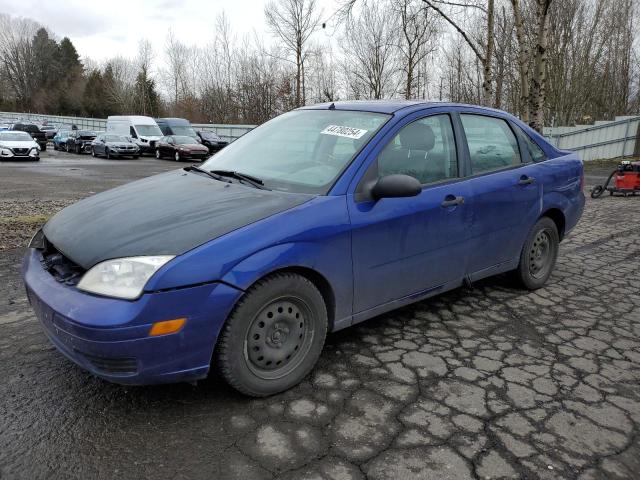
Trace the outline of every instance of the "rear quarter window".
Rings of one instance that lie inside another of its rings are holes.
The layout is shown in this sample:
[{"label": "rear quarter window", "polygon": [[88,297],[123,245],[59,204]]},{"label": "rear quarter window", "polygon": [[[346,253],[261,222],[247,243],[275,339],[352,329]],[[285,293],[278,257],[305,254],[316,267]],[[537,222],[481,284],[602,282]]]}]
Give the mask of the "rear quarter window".
[{"label": "rear quarter window", "polygon": [[526,132],[519,127],[516,127],[521,138],[530,157],[533,162],[539,162],[543,161],[547,159],[545,152],[541,148]]}]

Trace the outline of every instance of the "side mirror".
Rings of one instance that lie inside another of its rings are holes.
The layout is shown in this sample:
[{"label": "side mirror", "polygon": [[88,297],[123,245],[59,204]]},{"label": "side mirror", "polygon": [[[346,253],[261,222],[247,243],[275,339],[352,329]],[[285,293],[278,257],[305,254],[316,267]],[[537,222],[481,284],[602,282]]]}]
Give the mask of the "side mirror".
[{"label": "side mirror", "polygon": [[417,179],[408,175],[400,174],[394,174],[380,178],[372,188],[371,193],[374,199],[408,197],[418,196],[422,190],[422,186]]}]

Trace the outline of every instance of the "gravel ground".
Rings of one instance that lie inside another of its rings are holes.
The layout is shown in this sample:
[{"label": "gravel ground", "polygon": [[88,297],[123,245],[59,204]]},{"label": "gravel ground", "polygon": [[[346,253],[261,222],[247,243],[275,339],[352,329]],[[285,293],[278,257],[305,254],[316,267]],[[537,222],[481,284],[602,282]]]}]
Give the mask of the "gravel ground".
[{"label": "gravel ground", "polygon": [[[483,478],[562,479],[634,479],[640,469],[640,279],[640,198],[606,198],[588,202],[582,221],[561,246],[557,268],[546,287],[533,293],[514,288],[503,275],[373,319],[356,327],[331,335],[317,367],[302,384],[283,394],[259,400],[242,397],[215,378],[197,384],[131,388],[114,385],[95,378],[68,362],[48,343],[24,296],[18,267],[25,248],[9,248],[0,253],[0,479],[76,478],[267,479],[478,479]],[[161,167],[149,159],[116,172],[99,161],[52,159],[81,162],[86,174],[30,184],[38,168],[54,168],[47,164],[17,173],[15,166],[0,165],[0,192],[15,191],[3,203],[34,198],[69,201]],[[33,207],[28,216],[48,215],[56,206],[43,213]],[[24,211],[7,206],[12,216],[25,216]],[[55,199],[59,188],[66,188],[62,199]],[[28,193],[15,186],[29,183]]]}]

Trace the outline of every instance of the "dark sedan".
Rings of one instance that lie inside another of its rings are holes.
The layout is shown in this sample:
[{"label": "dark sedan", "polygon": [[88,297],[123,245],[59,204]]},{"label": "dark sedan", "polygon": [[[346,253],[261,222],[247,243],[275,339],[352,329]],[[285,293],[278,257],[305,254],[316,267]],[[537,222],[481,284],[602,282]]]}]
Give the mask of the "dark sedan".
[{"label": "dark sedan", "polygon": [[156,150],[155,154],[157,159],[168,157],[172,158],[176,161],[187,159],[203,160],[207,158],[209,154],[209,148],[200,144],[193,138],[188,136],[172,135],[163,137],[156,143]]},{"label": "dark sedan", "polygon": [[89,152],[93,141],[96,137],[96,133],[92,131],[84,130],[72,130],[69,134],[66,144],[66,152],[74,152],[78,154],[85,152]]},{"label": "dark sedan", "polygon": [[108,159],[129,156],[136,159],[139,158],[140,152],[138,146],[127,137],[121,135],[111,134],[99,134],[91,144],[91,153],[93,157],[104,156]]},{"label": "dark sedan", "polygon": [[228,145],[228,142],[222,139],[216,134],[212,132],[204,131],[196,131],[196,135],[204,146],[206,146],[211,154],[215,153],[223,148]]}]

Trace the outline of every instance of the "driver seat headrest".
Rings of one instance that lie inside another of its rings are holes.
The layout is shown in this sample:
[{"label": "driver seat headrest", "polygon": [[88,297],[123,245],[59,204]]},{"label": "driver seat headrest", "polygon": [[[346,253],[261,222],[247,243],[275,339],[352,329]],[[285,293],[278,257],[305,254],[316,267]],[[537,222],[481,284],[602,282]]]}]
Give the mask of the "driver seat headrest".
[{"label": "driver seat headrest", "polygon": [[400,143],[403,149],[429,151],[433,149],[435,144],[435,136],[431,127],[420,122],[419,120],[404,127],[399,133]]}]

